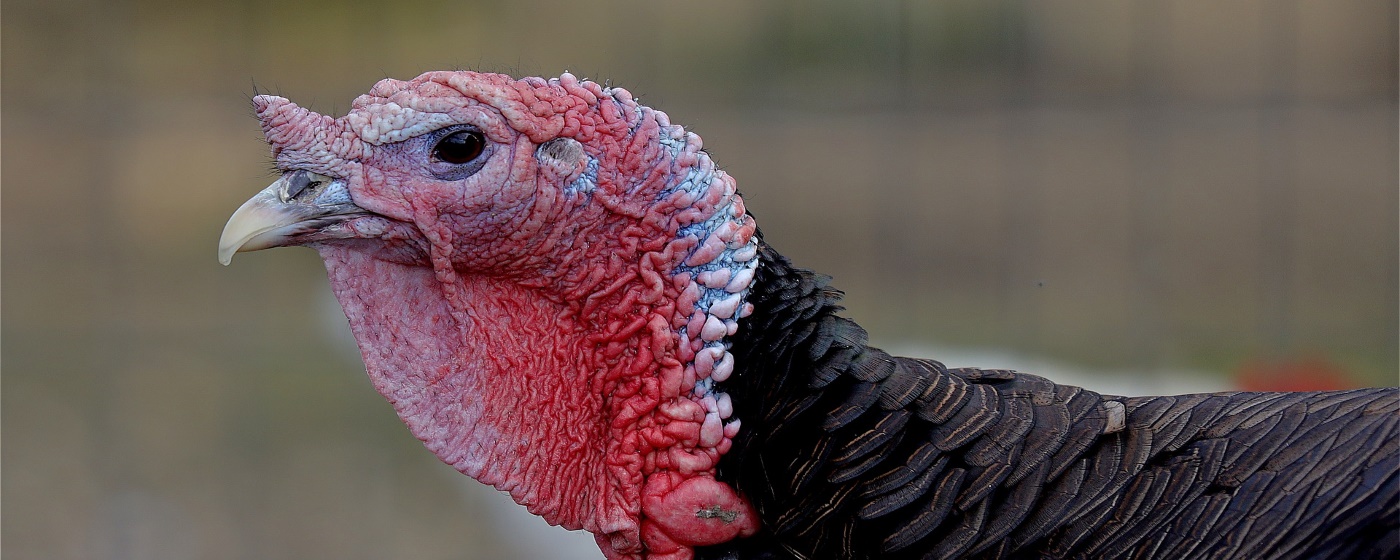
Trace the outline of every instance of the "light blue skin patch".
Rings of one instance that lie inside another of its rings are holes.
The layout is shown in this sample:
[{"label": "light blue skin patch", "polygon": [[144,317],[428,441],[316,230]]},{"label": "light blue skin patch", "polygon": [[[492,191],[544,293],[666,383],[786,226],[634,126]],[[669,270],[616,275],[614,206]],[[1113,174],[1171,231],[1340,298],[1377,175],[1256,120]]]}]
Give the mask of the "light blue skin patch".
[{"label": "light blue skin patch", "polygon": [[569,184],[564,187],[565,192],[572,194],[592,194],[596,189],[599,170],[599,161],[595,158],[591,156],[587,158],[588,162],[584,171],[579,177]]},{"label": "light blue skin patch", "polygon": [[317,206],[330,206],[344,204],[353,204],[346,182],[342,179],[336,179],[319,194],[313,202]]},{"label": "light blue skin patch", "polygon": [[[726,284],[715,287],[707,286],[698,280],[703,273],[707,276],[719,274],[732,280],[746,271],[749,279],[757,266],[756,241],[751,239],[748,244],[737,248],[727,247],[711,261],[694,265],[679,264],[674,270],[674,274],[687,274],[699,291],[699,298],[695,305],[695,311],[708,313],[711,308],[723,300],[733,309],[723,321],[727,326],[742,317],[749,287],[746,282],[741,286]],[[713,164],[705,153],[701,151],[697,164],[691,167],[685,176],[661,194],[662,198],[683,191],[698,199],[710,190],[716,177]],[[743,216],[734,216],[733,195],[719,205],[706,221],[684,226],[677,231],[677,238],[697,238],[696,251],[702,246],[704,241],[728,222],[743,222]],[[725,406],[715,406],[718,401],[728,402],[721,388],[723,380],[705,376],[698,380],[691,394],[701,399],[709,413],[718,414],[723,421],[733,413]],[[676,156],[687,146],[685,140],[672,138],[663,134],[659,142]],[[727,356],[730,345],[727,335],[718,340],[707,341],[701,351],[717,347]],[[699,337],[699,333],[690,333],[688,324],[678,329],[683,340],[693,340]],[[730,361],[729,370],[722,377],[732,372],[732,357],[727,357]],[[739,297],[737,304],[732,300]]]}]

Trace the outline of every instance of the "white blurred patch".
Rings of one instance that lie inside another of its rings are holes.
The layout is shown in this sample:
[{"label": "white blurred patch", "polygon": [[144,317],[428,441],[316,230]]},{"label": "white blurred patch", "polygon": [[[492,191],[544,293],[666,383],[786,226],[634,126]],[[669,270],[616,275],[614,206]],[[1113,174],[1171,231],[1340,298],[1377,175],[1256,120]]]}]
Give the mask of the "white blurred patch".
[{"label": "white blurred patch", "polygon": [[1009,369],[1041,376],[1059,384],[1075,385],[1106,395],[1129,396],[1147,396],[1218,392],[1235,390],[1221,376],[1214,376],[1207,372],[1181,369],[1149,371],[1129,370],[1097,370],[999,349],[951,348],[927,345],[895,343],[883,346],[872,340],[872,345],[882,348],[892,355],[934,359],[951,368],[972,367],[987,369]]},{"label": "white blurred patch", "polygon": [[520,558],[564,560],[599,560],[603,557],[592,534],[584,531],[572,531],[548,524],[543,519],[528,512],[524,507],[517,504],[505,493],[464,476],[458,486],[468,501],[483,506],[487,509],[486,515],[500,536],[500,540],[515,550]]},{"label": "white blurred patch", "polygon": [[[201,557],[200,544],[190,513],[173,500],[145,490],[133,489],[106,496],[93,518],[94,525],[87,536],[94,558],[163,560]],[[84,538],[77,534],[73,538]]]}]

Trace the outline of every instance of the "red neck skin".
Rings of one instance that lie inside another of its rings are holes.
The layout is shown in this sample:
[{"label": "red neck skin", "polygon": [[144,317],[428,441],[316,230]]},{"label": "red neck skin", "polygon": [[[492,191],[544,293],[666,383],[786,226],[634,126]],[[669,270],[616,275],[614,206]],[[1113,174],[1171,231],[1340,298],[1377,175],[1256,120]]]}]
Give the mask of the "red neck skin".
[{"label": "red neck skin", "polygon": [[566,307],[507,281],[474,276],[458,276],[457,284],[469,323],[459,325],[443,288],[431,268],[390,263],[340,244],[318,246],[326,263],[332,285],[359,342],[375,388],[389,400],[408,427],[437,456],[460,471],[508,493],[531,511],[567,528],[608,534],[636,523],[618,506],[625,502],[604,476],[607,434],[602,392],[586,374],[591,369],[586,327]]},{"label": "red neck skin", "polygon": [[593,532],[608,558],[690,558],[691,547],[717,543],[756,531],[757,519],[749,504],[729,487],[713,480],[714,467],[729,441],[706,448],[701,443],[706,410],[688,395],[670,319],[675,307],[669,301],[642,315],[608,313],[617,307],[599,305],[592,315],[580,315],[581,305],[563,303],[508,280],[461,274],[454,280],[466,308],[458,315],[433,269],[386,262],[341,244],[320,245],[334,292],[345,310],[376,389],[387,398],[409,428],[433,453],[462,472],[510,494],[515,501],[554,524]]},{"label": "red neck skin", "polygon": [[[519,503],[551,523],[592,532],[607,558],[689,560],[694,548],[756,533],[759,523],[751,505],[731,487],[714,479],[716,466],[741,426],[730,417],[729,399],[715,386],[734,370],[724,339],[752,308],[742,300],[756,265],[753,223],[729,179],[700,151],[699,138],[673,127],[678,140],[668,145],[651,144],[638,153],[656,158],[658,172],[647,175],[643,193],[622,205],[609,201],[602,184],[572,211],[558,199],[535,198],[523,204],[554,217],[527,222],[546,225],[530,243],[569,254],[534,275],[500,274],[454,261],[454,235],[429,208],[412,221],[426,236],[426,259],[384,258],[383,245],[354,241],[311,243],[324,257],[333,289],[348,318],[373,383],[424,446],[461,472],[509,493]],[[661,114],[642,108],[628,114],[650,130],[673,130]],[[581,229],[551,229],[561,223],[590,223]]]}]

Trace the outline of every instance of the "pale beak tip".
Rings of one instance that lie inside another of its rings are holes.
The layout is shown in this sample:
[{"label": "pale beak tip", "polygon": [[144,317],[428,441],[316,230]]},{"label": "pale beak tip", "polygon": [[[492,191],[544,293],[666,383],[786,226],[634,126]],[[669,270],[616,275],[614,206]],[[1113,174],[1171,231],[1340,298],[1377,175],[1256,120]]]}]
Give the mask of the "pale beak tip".
[{"label": "pale beak tip", "polygon": [[[310,231],[331,221],[347,219],[364,213],[352,201],[343,183],[326,176],[304,171],[288,172],[244,203],[230,216],[220,236],[217,256],[220,263],[228,266],[236,252],[253,251],[286,245],[291,242],[293,236]],[[329,185],[318,195],[331,201],[321,204],[311,201],[288,200],[288,188],[296,188],[291,194],[295,195],[312,182]]]},{"label": "pale beak tip", "polygon": [[217,256],[220,263],[228,267],[235,253],[274,246],[269,240],[264,239],[262,243],[255,243],[254,240],[287,225],[295,223],[300,217],[277,200],[276,193],[284,180],[280,179],[248,200],[235,211],[226,224],[220,236]]},{"label": "pale beak tip", "polygon": [[229,265],[235,253],[241,252],[250,239],[260,233],[267,226],[256,227],[251,231],[245,231],[248,227],[247,211],[241,207],[230,220],[220,238],[217,255],[218,261],[225,266]]}]

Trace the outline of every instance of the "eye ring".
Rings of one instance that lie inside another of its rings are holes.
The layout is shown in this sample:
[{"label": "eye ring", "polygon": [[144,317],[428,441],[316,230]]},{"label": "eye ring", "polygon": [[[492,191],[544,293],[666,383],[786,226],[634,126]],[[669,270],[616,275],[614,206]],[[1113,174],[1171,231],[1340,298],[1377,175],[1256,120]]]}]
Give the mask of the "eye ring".
[{"label": "eye ring", "polygon": [[432,149],[432,156],[434,160],[455,165],[461,165],[469,163],[477,159],[485,150],[486,142],[483,134],[477,130],[465,129],[456,131],[441,138]]}]

